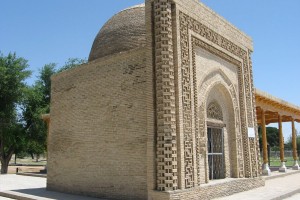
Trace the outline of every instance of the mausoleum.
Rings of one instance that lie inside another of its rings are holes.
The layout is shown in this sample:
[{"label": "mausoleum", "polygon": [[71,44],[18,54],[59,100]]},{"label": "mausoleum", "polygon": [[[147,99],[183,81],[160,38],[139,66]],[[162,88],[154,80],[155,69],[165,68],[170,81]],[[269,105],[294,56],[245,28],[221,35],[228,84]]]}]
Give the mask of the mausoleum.
[{"label": "mausoleum", "polygon": [[147,199],[152,200],[183,199],[210,199],[263,186],[265,181],[260,177],[262,172],[259,152],[255,95],[253,80],[251,56],[253,46],[251,38],[242,32],[197,0],[146,0],[145,4],[139,5],[123,10],[112,17],[101,29],[95,39],[90,53],[88,63],[71,70],[66,71],[52,77],[51,102],[51,121],[49,125],[48,152],[48,166],[47,189],[92,196],[107,199]]}]

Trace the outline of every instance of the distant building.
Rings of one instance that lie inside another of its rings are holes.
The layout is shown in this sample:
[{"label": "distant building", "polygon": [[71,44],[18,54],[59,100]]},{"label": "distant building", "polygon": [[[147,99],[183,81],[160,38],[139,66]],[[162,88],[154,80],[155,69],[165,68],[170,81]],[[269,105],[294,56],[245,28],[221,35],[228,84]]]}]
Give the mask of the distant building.
[{"label": "distant building", "polygon": [[251,56],[253,48],[250,38],[197,0],[146,0],[145,5],[139,5],[123,10],[111,18],[98,33],[91,50],[88,63],[74,69],[55,75],[52,79],[51,119],[48,142],[49,153],[47,189],[80,194],[109,199],[149,199],[154,200],[177,199],[209,199],[247,190],[264,185],[264,180],[260,177],[261,173],[257,132],[255,98],[253,83]]}]

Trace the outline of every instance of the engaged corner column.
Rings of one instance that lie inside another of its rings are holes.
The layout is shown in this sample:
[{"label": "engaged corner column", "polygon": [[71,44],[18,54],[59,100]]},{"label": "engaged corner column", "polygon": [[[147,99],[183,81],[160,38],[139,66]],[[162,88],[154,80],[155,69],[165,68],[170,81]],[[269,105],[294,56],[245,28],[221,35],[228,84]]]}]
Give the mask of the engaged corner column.
[{"label": "engaged corner column", "polygon": [[279,172],[287,172],[287,169],[285,164],[284,155],[284,140],[283,136],[282,123],[282,118],[280,114],[278,114],[278,119],[279,135],[279,139],[280,155],[281,165],[279,169]]},{"label": "engaged corner column", "polygon": [[271,173],[268,163],[268,158],[267,141],[266,129],[265,116],[265,112],[262,108],[261,112],[262,118],[262,140],[263,146],[262,144],[263,148],[263,159],[262,174],[265,176],[270,176],[271,174]]},{"label": "engaged corner column", "polygon": [[300,169],[299,166],[298,162],[297,147],[297,139],[295,127],[295,123],[293,117],[292,120],[292,139],[293,153],[293,157],[294,161],[293,170],[298,170]]}]

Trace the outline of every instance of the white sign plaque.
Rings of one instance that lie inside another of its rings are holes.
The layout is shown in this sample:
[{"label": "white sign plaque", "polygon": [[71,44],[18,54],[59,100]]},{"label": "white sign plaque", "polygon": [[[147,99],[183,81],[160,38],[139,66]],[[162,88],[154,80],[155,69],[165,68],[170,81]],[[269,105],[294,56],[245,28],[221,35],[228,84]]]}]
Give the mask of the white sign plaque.
[{"label": "white sign plaque", "polygon": [[255,129],[251,127],[248,127],[248,137],[251,138],[255,138]]}]

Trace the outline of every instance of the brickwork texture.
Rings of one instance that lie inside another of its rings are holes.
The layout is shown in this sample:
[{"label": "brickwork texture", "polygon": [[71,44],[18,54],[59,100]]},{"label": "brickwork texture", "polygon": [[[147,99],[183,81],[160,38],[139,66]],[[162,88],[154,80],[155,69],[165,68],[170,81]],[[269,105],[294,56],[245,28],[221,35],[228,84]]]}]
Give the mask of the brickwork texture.
[{"label": "brickwork texture", "polygon": [[147,135],[146,131],[147,121],[146,115],[147,111],[145,93],[144,89],[146,85],[144,50],[138,50],[106,58],[94,63],[87,64],[74,70],[68,71],[53,77],[51,109],[51,123],[50,127],[48,176],[47,189],[83,194],[104,198],[127,199],[146,199],[147,182],[146,178],[147,168]]}]

